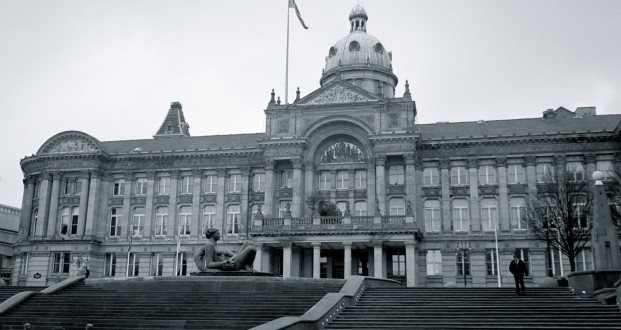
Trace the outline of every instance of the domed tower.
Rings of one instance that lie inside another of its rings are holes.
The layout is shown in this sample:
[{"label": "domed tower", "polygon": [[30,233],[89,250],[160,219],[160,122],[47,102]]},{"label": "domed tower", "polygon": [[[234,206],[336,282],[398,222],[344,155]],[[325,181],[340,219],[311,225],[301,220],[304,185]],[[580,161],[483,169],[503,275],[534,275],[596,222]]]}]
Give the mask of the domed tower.
[{"label": "domed tower", "polygon": [[326,58],[326,65],[319,83],[322,86],[335,80],[344,80],[369,92],[382,97],[392,98],[395,94],[395,88],[399,80],[392,72],[392,53],[387,51],[378,39],[367,33],[367,25],[368,17],[365,9],[361,5],[356,5],[349,14],[350,28],[350,33],[331,47]]}]

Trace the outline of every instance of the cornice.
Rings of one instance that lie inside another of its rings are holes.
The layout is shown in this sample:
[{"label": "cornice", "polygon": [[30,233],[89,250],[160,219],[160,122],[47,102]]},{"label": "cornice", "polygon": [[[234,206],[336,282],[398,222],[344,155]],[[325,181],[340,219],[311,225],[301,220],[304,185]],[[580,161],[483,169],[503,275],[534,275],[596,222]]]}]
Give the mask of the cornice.
[{"label": "cornice", "polygon": [[609,134],[593,133],[598,135],[590,135],[586,136],[582,135],[563,136],[553,135],[552,134],[535,136],[529,135],[517,137],[513,136],[474,137],[429,139],[420,138],[420,149],[424,150],[439,149],[447,149],[460,148],[470,146],[495,145],[511,145],[530,144],[553,143],[575,143],[598,142],[615,142],[614,136]]}]

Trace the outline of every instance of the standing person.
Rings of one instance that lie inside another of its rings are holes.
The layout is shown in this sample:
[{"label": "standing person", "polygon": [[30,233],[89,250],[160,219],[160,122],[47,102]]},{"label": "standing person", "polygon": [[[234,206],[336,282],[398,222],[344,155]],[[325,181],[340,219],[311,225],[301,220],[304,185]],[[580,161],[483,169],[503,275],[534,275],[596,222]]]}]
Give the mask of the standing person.
[{"label": "standing person", "polygon": [[525,295],[524,276],[528,276],[528,271],[524,262],[520,259],[518,255],[514,255],[514,259],[511,261],[509,269],[512,274],[513,274],[515,281],[517,295]]}]

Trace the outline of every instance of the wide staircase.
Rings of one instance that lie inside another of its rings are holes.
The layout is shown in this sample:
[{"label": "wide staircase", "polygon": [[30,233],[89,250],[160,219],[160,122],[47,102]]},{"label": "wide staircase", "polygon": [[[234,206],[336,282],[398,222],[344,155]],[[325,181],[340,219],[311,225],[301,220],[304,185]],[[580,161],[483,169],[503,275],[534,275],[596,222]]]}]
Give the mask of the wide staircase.
[{"label": "wide staircase", "polygon": [[345,308],[335,319],[330,322],[326,329],[548,329],[621,329],[621,312],[617,306],[600,304],[596,299],[579,299],[566,288],[529,288],[526,296],[517,296],[514,288],[395,288],[369,288],[364,291],[357,305]]},{"label": "wide staircase", "polygon": [[342,285],[328,285],[323,289],[288,289],[281,292],[254,292],[250,291],[212,292],[127,292],[91,287],[80,282],[56,294],[36,294],[0,317],[1,330],[22,329],[25,322],[30,323],[34,329],[85,329],[85,325],[90,323],[97,329],[248,329],[283,316],[298,316],[303,314],[328,292],[338,292]]},{"label": "wide staircase", "polygon": [[47,287],[24,286],[0,286],[0,303],[4,301],[9,298],[15,294],[19,292],[26,291],[39,291]]}]

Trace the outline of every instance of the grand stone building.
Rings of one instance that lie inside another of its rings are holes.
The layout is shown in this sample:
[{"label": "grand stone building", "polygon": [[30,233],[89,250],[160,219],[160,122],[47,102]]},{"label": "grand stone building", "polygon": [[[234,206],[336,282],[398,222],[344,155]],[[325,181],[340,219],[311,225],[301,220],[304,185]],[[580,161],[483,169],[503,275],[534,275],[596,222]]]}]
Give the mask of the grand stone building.
[{"label": "grand stone building", "polygon": [[[528,199],[536,196],[543,175],[569,168],[584,177],[596,169],[607,170],[620,161],[621,115],[596,115],[594,108],[546,110],[541,118],[450,123],[417,124],[417,109],[406,80],[402,94],[397,96],[398,79],[391,64],[392,55],[379,40],[367,33],[367,14],[359,4],[349,14],[350,32],[327,49],[326,64],[317,90],[286,105],[272,95],[267,107],[265,133],[191,137],[181,104],[174,101],[152,139],[106,142],[79,131],[62,132],[45,141],[36,153],[20,161],[25,176],[21,223],[16,248],[14,283],[40,285],[49,284],[78,271],[78,267],[87,263],[93,277],[158,276],[186,275],[196,270],[191,256],[205,241],[200,232],[212,226],[222,230],[222,245],[234,250],[249,239],[259,248],[254,268],[288,277],[318,277],[341,278],[356,274],[397,279],[411,286],[439,286],[450,282],[478,286],[493,286],[512,283],[507,263],[517,251],[532,270],[526,281],[535,284],[546,276],[545,246],[530,233],[523,218]],[[336,204],[342,216],[321,217],[306,201],[309,195],[324,197]],[[555,277],[568,273],[567,261],[556,251],[551,255]],[[591,255],[587,252],[578,257],[578,269],[592,268]]]}]

